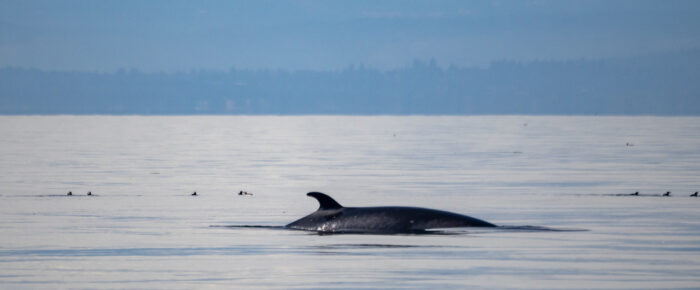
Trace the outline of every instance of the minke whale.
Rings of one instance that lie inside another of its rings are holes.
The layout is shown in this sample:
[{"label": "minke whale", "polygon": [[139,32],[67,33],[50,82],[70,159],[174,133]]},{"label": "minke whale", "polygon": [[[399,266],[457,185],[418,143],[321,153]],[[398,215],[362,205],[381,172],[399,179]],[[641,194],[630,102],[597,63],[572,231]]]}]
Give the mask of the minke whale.
[{"label": "minke whale", "polygon": [[317,192],[310,192],[306,195],[316,198],[320,205],[318,210],[285,226],[287,228],[320,232],[325,233],[415,233],[424,232],[428,229],[463,227],[497,227],[493,224],[476,218],[451,212],[425,208],[415,207],[390,206],[374,207],[343,207],[331,197],[323,193]]}]

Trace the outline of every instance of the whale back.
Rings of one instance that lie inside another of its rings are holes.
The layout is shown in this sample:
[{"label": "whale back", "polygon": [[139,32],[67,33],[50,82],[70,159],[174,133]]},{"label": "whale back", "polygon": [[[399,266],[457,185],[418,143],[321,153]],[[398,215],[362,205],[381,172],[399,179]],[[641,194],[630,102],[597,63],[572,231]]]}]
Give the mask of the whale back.
[{"label": "whale back", "polygon": [[285,226],[289,228],[322,232],[342,232],[393,233],[422,231],[432,228],[467,227],[495,227],[495,225],[482,220],[455,213],[425,208],[409,207],[344,207],[327,195],[319,192],[311,192],[306,195],[316,198],[320,205],[318,210]]}]

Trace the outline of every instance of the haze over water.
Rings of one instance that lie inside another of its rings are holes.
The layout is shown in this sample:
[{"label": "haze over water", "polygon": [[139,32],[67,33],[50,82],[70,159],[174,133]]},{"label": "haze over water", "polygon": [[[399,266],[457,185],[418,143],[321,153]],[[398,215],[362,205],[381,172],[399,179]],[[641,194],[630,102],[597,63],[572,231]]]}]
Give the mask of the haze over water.
[{"label": "haze over water", "polygon": [[[700,117],[599,117],[497,116],[464,117],[230,116],[150,117],[138,116],[4,116],[0,118],[0,264],[0,284],[4,288],[234,288],[406,288],[621,289],[696,288],[700,283],[700,199],[687,196],[700,188]],[[345,206],[399,205],[428,207],[458,212],[506,226],[537,226],[584,231],[524,231],[500,229],[455,229],[436,235],[326,235],[272,228],[230,228],[237,225],[282,226],[317,209],[318,203],[304,194],[309,191],[324,191]],[[252,192],[254,196],[237,196],[239,189]],[[639,191],[643,196],[616,196]],[[670,189],[672,197],[656,196]]]},{"label": "haze over water", "polygon": [[[700,189],[700,17],[700,2],[692,0],[549,1],[331,1],[301,0],[250,1],[0,0],[0,289],[171,289],[408,288],[431,289],[700,289],[700,199],[688,195]],[[485,229],[437,229],[426,235],[333,235],[283,229],[285,225],[318,209],[317,201],[304,195],[310,191],[322,191],[346,206],[419,206],[466,214],[504,227]]]}]

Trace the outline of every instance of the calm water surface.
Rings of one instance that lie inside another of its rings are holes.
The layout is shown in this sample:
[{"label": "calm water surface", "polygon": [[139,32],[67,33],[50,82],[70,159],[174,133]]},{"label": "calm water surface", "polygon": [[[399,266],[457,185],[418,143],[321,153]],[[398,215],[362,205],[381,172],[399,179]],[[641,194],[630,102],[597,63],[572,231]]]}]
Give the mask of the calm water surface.
[{"label": "calm water surface", "polygon": [[[0,120],[0,288],[192,289],[197,288],[378,288],[619,289],[700,288],[700,199],[687,196],[700,188],[700,117],[544,117],[520,116],[456,117],[274,117],[6,116]],[[304,194],[309,191],[324,191],[346,206],[404,205],[429,207],[458,212],[506,226],[530,225],[586,231],[525,231],[498,229],[456,229],[440,235],[324,235],[276,228],[314,211],[319,205]],[[647,197],[615,196],[638,191]],[[254,196],[237,196],[239,189],[253,192]],[[255,224],[269,228],[226,227]],[[654,196],[672,190],[672,197]]]}]

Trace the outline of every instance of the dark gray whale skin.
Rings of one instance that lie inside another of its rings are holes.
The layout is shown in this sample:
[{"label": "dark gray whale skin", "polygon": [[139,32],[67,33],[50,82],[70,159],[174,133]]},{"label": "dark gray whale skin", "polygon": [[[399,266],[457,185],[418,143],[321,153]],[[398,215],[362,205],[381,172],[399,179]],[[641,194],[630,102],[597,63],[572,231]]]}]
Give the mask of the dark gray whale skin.
[{"label": "dark gray whale skin", "polygon": [[497,227],[494,224],[464,215],[445,211],[415,207],[386,206],[382,207],[343,207],[329,196],[319,192],[310,192],[306,195],[316,198],[319,202],[320,206],[318,210],[285,226],[288,228],[326,233],[416,233],[435,228],[470,227]]}]

